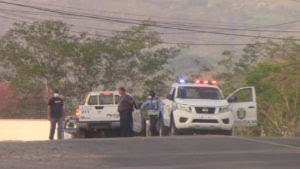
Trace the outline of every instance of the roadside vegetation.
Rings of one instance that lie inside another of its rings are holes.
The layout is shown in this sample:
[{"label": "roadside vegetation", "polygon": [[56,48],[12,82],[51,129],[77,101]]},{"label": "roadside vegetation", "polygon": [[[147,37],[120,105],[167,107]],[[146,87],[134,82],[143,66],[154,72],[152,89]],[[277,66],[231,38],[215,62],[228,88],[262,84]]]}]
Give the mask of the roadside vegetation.
[{"label": "roadside vegetation", "polygon": [[284,41],[276,42],[270,41],[263,43],[258,43],[245,47],[241,56],[239,56],[233,52],[227,51],[223,53],[225,58],[218,64],[223,65],[225,71],[217,76],[219,78],[223,80],[221,86],[228,92],[232,91],[235,88],[246,85],[255,86],[257,95],[258,113],[258,120],[259,126],[252,128],[240,128],[236,130],[238,135],[251,135],[274,136],[293,136],[300,135],[300,128],[299,124],[300,116],[300,44],[292,39]]},{"label": "roadside vegetation", "polygon": [[[83,32],[79,34],[73,31],[72,27],[58,21],[44,21],[31,24],[15,24],[0,40],[0,62],[1,66],[0,87],[1,97],[0,118],[46,118],[47,100],[52,89],[59,89],[63,94],[68,105],[67,111],[72,112],[74,108],[84,97],[87,92],[94,89],[114,90],[119,86],[125,86],[129,91],[141,97],[145,95],[144,91],[152,89],[164,95],[167,91],[169,83],[175,78],[172,72],[166,69],[167,64],[180,53],[180,46],[168,47],[161,44],[160,35],[146,25],[134,26],[127,30],[119,32],[110,37],[98,36]],[[232,51],[223,51],[223,58],[218,64],[224,68],[219,72],[214,72],[210,69],[201,70],[201,76],[206,72],[215,74],[216,79],[220,79],[220,85],[225,95],[237,88],[247,85],[256,86],[259,126],[251,128],[237,128],[235,133],[239,135],[274,136],[294,136],[299,135],[300,103],[300,45],[298,41],[291,40],[259,42],[246,46],[242,52]]]},{"label": "roadside vegetation", "polygon": [[44,21],[31,24],[17,24],[0,39],[0,64],[3,69],[1,75],[1,84],[13,92],[14,97],[10,99],[15,101],[8,103],[5,107],[1,107],[1,112],[0,117],[5,118],[46,118],[47,102],[52,89],[58,89],[65,96],[67,112],[71,112],[84,97],[87,92],[98,88],[104,90],[115,90],[118,86],[123,86],[133,93],[153,89],[159,92],[165,92],[167,85],[166,79],[172,78],[170,72],[165,69],[164,65],[168,64],[169,60],[177,56],[180,50],[177,46],[173,47],[165,47],[161,45],[159,34],[149,28],[146,25],[134,26],[127,30],[117,33],[110,37],[103,37],[83,32],[79,34],[73,31],[71,27],[60,21]]}]

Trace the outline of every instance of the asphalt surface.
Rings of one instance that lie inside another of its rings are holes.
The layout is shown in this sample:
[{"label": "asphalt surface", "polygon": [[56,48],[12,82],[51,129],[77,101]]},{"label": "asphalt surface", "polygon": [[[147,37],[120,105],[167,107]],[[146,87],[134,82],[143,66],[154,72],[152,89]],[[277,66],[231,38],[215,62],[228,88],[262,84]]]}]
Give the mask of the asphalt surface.
[{"label": "asphalt surface", "polygon": [[33,142],[4,142],[0,143],[0,169],[104,169],[106,168],[127,169],[131,168],[136,169],[177,169],[240,169],[300,169],[300,138],[266,138],[218,136],[179,136],[177,137],[151,137],[118,138],[106,139],[86,139],[55,141]]}]

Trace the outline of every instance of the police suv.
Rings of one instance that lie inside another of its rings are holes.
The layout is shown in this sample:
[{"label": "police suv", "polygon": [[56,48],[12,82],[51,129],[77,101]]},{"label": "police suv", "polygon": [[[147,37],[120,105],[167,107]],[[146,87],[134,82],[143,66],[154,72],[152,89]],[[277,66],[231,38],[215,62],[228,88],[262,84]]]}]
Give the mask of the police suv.
[{"label": "police suv", "polygon": [[231,135],[232,133],[233,125],[246,126],[255,126],[257,119],[256,96],[254,87],[244,87],[237,90],[231,94],[228,98],[224,98],[221,91],[217,85],[217,81],[213,80],[196,80],[192,82],[188,82],[182,78],[178,83],[174,83],[166,99],[163,100],[163,110],[161,113],[158,127],[160,136],[169,134],[170,135],[176,135],[185,132],[191,132],[196,133],[205,131],[211,133],[220,132],[226,135]]}]

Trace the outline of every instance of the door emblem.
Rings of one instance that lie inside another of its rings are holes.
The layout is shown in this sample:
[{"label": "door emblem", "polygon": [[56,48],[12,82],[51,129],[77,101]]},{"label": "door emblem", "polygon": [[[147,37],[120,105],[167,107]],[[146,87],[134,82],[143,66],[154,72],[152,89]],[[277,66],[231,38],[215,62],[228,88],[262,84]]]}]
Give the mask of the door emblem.
[{"label": "door emblem", "polygon": [[246,110],[243,108],[239,108],[237,111],[237,117],[241,120],[243,120],[246,116]]}]

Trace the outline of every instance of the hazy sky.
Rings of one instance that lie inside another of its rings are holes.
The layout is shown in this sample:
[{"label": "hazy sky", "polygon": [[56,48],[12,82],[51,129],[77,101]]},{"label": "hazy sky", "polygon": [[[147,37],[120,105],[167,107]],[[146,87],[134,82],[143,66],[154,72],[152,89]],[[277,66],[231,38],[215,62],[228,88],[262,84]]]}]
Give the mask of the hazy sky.
[{"label": "hazy sky", "polygon": [[[289,30],[298,30],[300,25],[297,21],[300,17],[300,3],[295,0],[197,0],[5,0],[8,2],[20,3],[68,11],[125,18],[136,19],[147,19],[164,22],[179,22],[182,24],[192,24],[198,26],[197,29],[209,31],[260,36],[282,37],[291,36],[300,37],[300,33],[279,33],[257,32],[224,30],[214,29],[215,27],[228,28],[248,29]],[[0,35],[3,35],[15,21],[25,21],[32,22],[33,20],[50,19],[62,20],[73,25],[76,30],[108,35],[111,35],[111,29],[116,30],[122,30],[132,25],[107,22],[83,19],[72,19],[56,15],[48,17],[49,13],[39,15],[20,11],[42,12],[36,10],[0,4]],[[175,42],[198,43],[253,43],[258,39],[254,38],[231,36],[227,36],[211,33],[200,33],[163,29],[156,29],[163,34],[162,37],[165,41]],[[200,58],[204,60],[213,61],[220,58],[223,50],[234,50],[238,51],[243,48],[240,46],[192,46],[183,52],[186,58]],[[2,9],[10,9],[8,11]],[[10,11],[12,9],[18,11]]]}]

